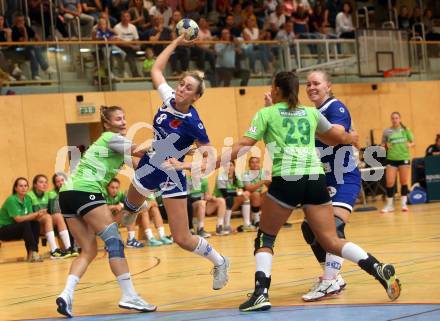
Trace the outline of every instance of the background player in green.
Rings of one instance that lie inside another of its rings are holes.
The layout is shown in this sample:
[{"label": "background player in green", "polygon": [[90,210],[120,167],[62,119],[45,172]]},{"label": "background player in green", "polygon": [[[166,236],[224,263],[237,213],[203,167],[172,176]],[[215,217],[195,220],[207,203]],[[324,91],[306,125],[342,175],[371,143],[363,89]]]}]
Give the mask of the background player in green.
[{"label": "background player in green", "polygon": [[[44,232],[48,243],[50,247],[50,255],[51,259],[59,259],[69,257],[75,252],[71,246],[69,235],[64,219],[60,213],[54,213],[54,214],[43,216],[39,219],[41,226]],[[43,210],[48,214],[49,198],[49,193],[47,192],[48,180],[46,176],[42,174],[38,174],[33,178],[32,189],[26,194],[31,198],[32,202],[33,211]],[[55,239],[54,226],[56,227],[65,247],[65,251],[62,251],[59,247]]]},{"label": "background player in green", "polygon": [[195,214],[196,224],[193,223],[196,234],[200,236],[205,238],[209,238],[212,234],[205,232],[204,225],[206,213],[206,203],[203,198],[204,194],[209,191],[208,180],[207,178],[202,178],[197,181],[193,181],[191,175],[187,173],[186,177],[187,183],[187,188],[189,192],[188,205],[190,207],[192,207],[187,210]]},{"label": "background player in green", "polygon": [[264,187],[269,185],[271,181],[270,175],[265,174],[261,168],[260,161],[260,157],[250,157],[248,162],[249,168],[243,175],[243,179],[244,189],[250,193],[250,200],[252,215],[252,224],[258,227],[260,219],[260,213],[262,193],[264,192]]},{"label": "background player in green", "polygon": [[251,232],[256,231],[256,227],[251,224],[250,213],[250,207],[251,209],[249,198],[250,193],[246,191],[243,191],[244,186],[242,181],[240,180],[235,171],[235,162],[231,161],[226,164],[226,166],[219,170],[219,173],[217,177],[214,192],[214,196],[224,198],[226,203],[226,211],[224,219],[224,231],[232,232],[231,224],[230,222],[233,208],[234,209],[241,206],[241,211],[243,218],[243,224],[236,229],[242,232]]},{"label": "background player in green", "polygon": [[60,172],[59,173],[55,173],[52,177],[52,179],[53,189],[48,192],[49,202],[48,207],[48,211],[50,214],[55,213],[61,213],[61,211],[59,207],[59,192],[67,177],[64,173]]},{"label": "background player in green", "polygon": [[12,195],[7,198],[0,210],[0,240],[5,241],[21,239],[25,240],[25,245],[27,252],[27,262],[42,262],[43,260],[38,253],[38,249],[40,226],[39,219],[48,215],[45,210],[38,210],[34,212],[32,206],[32,202],[29,196],[26,194],[28,190],[28,182],[24,177],[19,177],[14,182],[12,190]]},{"label": "background player in green", "polygon": [[[52,180],[53,189],[48,192],[49,203],[48,204],[48,212],[53,217],[55,213],[57,216],[61,216],[64,222],[65,220],[61,213],[61,210],[59,204],[59,192],[61,188],[67,179],[66,173],[61,172],[56,172],[52,177],[51,182]],[[71,244],[70,249],[63,252],[67,252],[71,257],[75,257],[79,255],[79,253],[72,235],[69,230],[69,234],[70,244]]]},{"label": "background player in green", "polygon": [[409,148],[414,146],[414,138],[412,132],[405,126],[401,123],[401,116],[399,112],[393,112],[391,115],[392,126],[384,130],[382,140],[382,145],[386,148],[387,154],[386,179],[387,197],[387,203],[381,212],[385,213],[394,211],[393,200],[395,192],[395,186],[397,174],[398,172],[401,186],[400,195],[401,193],[401,199],[402,211],[408,211],[407,202],[408,187],[410,170],[410,153]]},{"label": "background player in green", "polygon": [[[279,72],[273,80],[271,94],[274,105],[264,108],[257,112],[247,132],[228,152],[232,160],[244,154],[259,140],[263,139],[273,159],[272,181],[263,202],[261,219],[255,245],[256,268],[254,293],[238,308],[242,311],[255,311],[271,309],[268,292],[270,286],[273,249],[276,236],[294,208],[301,205],[307,220],[317,239],[327,252],[333,253],[358,264],[363,270],[372,275],[382,284],[391,300],[397,299],[400,294],[400,284],[395,275],[394,267],[389,264],[383,264],[355,244],[338,238],[334,222],[330,196],[327,190],[324,172],[315,149],[315,132],[329,144],[353,144],[358,140],[357,135],[343,131],[331,125],[317,109],[298,105],[299,80],[293,72]],[[220,155],[216,162],[216,169],[226,163],[226,155]],[[191,164],[170,160],[176,167],[191,168]]]},{"label": "background player in green", "polygon": [[121,308],[147,312],[155,311],[157,307],[144,301],[134,289],[124,252],[124,246],[117,225],[114,221],[103,194],[109,182],[116,175],[123,164],[126,157],[131,160],[131,156],[141,157],[146,150],[136,151],[137,147],[125,136],[127,130],[124,111],[121,107],[116,106],[106,107],[102,106],[101,111],[101,120],[104,131],[100,137],[92,144],[83,156],[74,172],[62,187],[59,194],[60,207],[63,214],[75,239],[81,248],[81,254],[72,262],[65,288],[56,300],[57,312],[71,318],[74,289],[89,265],[97,255],[97,249],[96,234],[104,241],[109,260],[109,265],[119,284],[122,294],[119,304]]},{"label": "background player in green", "polygon": [[[116,178],[112,178],[108,184],[106,189],[104,193],[108,206],[113,215],[113,220],[119,224],[121,221],[121,211],[123,208],[123,202],[125,197],[125,193],[120,190],[120,181]],[[135,222],[127,226],[128,237],[127,238],[126,246],[130,248],[143,248],[144,244],[138,241],[135,237],[136,230],[135,227]]]},{"label": "background player in green", "polygon": [[[148,246],[154,246],[169,245],[173,243],[173,241],[170,237],[166,236],[164,226],[163,220],[159,208],[159,204],[160,197],[156,198],[154,194],[150,194],[147,198],[147,205],[145,209],[140,213],[141,221],[141,225],[145,232],[146,237]],[[150,225],[152,220],[157,230],[159,237],[155,238]]]}]

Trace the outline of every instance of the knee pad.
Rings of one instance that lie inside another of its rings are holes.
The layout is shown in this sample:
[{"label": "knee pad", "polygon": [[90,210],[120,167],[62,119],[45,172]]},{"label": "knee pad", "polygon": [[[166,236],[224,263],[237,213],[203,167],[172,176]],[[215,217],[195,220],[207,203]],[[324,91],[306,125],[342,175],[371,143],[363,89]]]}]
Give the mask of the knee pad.
[{"label": "knee pad", "polygon": [[124,249],[124,245],[120,236],[116,222],[109,225],[97,235],[103,240],[105,244],[105,248],[109,255],[109,259],[118,258],[125,258]]},{"label": "knee pad", "polygon": [[260,211],[260,207],[251,206],[251,209],[253,213],[256,213]]},{"label": "knee pad", "polygon": [[345,223],[342,219],[336,216],[334,216],[336,226],[336,230],[337,234],[340,239],[345,239],[345,231],[344,231],[346,223],[345,225]]},{"label": "knee pad", "polygon": [[392,187],[389,188],[389,187],[386,188],[387,196],[388,198],[392,198],[393,197],[395,193],[394,186]]},{"label": "knee pad", "polygon": [[307,244],[311,245],[316,244],[316,239],[314,234],[309,225],[307,221],[303,221],[301,225],[301,228],[303,235],[304,238],[307,243]]},{"label": "knee pad", "polygon": [[232,209],[233,204],[234,202],[234,198],[231,196],[227,196],[225,200],[226,200],[226,206],[228,210]]},{"label": "knee pad", "polygon": [[261,248],[269,248],[272,252],[273,254],[273,249],[276,237],[277,236],[267,234],[259,229],[257,235],[255,239],[255,245],[254,256],[256,252],[256,251]]},{"label": "knee pad", "polygon": [[401,188],[401,196],[407,196],[408,192],[408,185],[402,185]]}]

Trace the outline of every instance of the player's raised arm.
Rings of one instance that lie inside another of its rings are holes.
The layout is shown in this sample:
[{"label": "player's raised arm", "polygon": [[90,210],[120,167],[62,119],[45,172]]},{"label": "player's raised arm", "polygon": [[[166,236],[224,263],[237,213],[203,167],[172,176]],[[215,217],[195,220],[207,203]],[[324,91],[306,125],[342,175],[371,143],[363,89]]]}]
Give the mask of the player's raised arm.
[{"label": "player's raised arm", "polygon": [[156,60],[151,70],[151,75],[153,84],[157,89],[162,83],[166,82],[163,72],[170,57],[174,51],[179,45],[188,44],[192,43],[193,41],[184,40],[185,34],[182,34],[171,42],[159,55]]}]

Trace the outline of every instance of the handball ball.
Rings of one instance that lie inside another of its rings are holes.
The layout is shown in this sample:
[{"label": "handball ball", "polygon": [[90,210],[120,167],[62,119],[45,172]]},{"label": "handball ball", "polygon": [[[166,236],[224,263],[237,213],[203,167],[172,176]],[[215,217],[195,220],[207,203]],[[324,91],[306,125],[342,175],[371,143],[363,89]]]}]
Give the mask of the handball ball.
[{"label": "handball ball", "polygon": [[199,30],[199,27],[195,21],[187,18],[184,18],[177,23],[176,27],[176,31],[179,36],[183,33],[185,32],[186,34],[185,39],[190,40],[197,38]]}]

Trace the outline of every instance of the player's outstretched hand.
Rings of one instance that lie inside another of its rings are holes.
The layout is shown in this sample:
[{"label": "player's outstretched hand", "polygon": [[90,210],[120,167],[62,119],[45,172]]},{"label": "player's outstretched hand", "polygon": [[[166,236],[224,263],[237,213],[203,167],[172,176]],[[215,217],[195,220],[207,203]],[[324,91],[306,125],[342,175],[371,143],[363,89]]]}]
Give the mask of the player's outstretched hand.
[{"label": "player's outstretched hand", "polygon": [[351,131],[349,132],[351,133],[349,133],[352,139],[352,145],[358,149],[360,149],[359,138],[359,136],[357,132],[353,130]]},{"label": "player's outstretched hand", "polygon": [[175,43],[176,42],[178,46],[181,45],[189,46],[193,45],[198,38],[193,39],[191,40],[187,40],[186,37],[186,32],[183,32],[182,34],[175,39]]},{"label": "player's outstretched hand", "polygon": [[182,162],[174,158],[170,158],[163,163],[162,164],[161,168],[165,170],[173,170],[171,169],[179,170],[183,170],[187,169],[187,170],[191,169],[192,164],[190,163],[192,162]]}]

